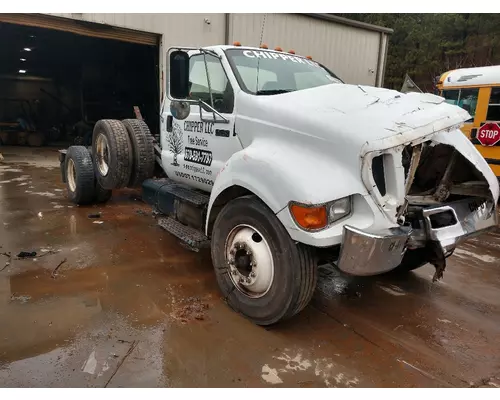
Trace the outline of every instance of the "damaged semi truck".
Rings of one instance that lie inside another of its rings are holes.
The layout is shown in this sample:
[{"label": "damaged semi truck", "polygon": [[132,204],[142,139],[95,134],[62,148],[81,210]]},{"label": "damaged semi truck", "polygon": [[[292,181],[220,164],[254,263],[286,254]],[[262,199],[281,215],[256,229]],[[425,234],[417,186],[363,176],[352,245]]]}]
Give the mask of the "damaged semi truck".
[{"label": "damaged semi truck", "polygon": [[[92,149],[74,146],[60,152],[61,170],[71,200],[79,205],[107,201],[113,188],[142,186],[143,199],[158,211],[158,224],[193,249],[210,248],[216,279],[223,295],[233,309],[259,325],[269,325],[293,316],[307,305],[315,289],[318,267],[322,263],[331,263],[346,273],[361,276],[376,275],[396,269],[410,271],[431,262],[436,268],[435,279],[442,277],[447,259],[461,241],[496,226],[499,184],[488,164],[459,129],[470,117],[467,112],[432,94],[405,93],[379,88],[346,84],[321,64],[299,55],[257,48],[221,45],[202,48],[171,48],[168,52],[170,75],[168,99],[162,113],[161,141],[156,143],[144,122],[137,120],[101,120],[94,127]],[[155,175],[155,164],[160,167],[163,176]]]}]

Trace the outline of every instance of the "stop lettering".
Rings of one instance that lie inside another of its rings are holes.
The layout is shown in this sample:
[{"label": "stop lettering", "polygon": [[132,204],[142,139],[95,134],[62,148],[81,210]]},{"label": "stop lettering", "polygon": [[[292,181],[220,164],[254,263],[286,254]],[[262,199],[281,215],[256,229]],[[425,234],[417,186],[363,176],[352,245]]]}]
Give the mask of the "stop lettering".
[{"label": "stop lettering", "polygon": [[476,137],[480,143],[484,146],[494,146],[500,139],[500,126],[496,123],[486,123],[480,127],[477,132],[477,136]]}]

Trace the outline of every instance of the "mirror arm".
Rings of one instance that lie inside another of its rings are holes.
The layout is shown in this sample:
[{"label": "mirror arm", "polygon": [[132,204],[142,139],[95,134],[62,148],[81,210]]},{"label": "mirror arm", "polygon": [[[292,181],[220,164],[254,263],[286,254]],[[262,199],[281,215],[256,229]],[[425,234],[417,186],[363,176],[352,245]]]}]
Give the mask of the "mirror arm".
[{"label": "mirror arm", "polygon": [[[213,96],[212,92],[210,79],[209,75],[208,66],[206,58],[206,54],[205,52],[203,53],[205,69],[207,78],[207,81],[210,99],[211,106],[213,107],[214,103],[213,100]],[[214,121],[216,119],[215,114],[215,112],[213,112]]]},{"label": "mirror arm", "polygon": [[[214,115],[214,121],[210,121],[212,122],[216,122],[229,123],[229,120],[226,118],[216,110],[210,105],[205,102],[201,100],[199,100],[199,104],[200,106],[199,110],[200,114],[200,118],[202,121],[206,121],[202,114],[202,105],[211,110]],[[216,114],[223,120],[221,121],[217,121],[215,115]]]}]

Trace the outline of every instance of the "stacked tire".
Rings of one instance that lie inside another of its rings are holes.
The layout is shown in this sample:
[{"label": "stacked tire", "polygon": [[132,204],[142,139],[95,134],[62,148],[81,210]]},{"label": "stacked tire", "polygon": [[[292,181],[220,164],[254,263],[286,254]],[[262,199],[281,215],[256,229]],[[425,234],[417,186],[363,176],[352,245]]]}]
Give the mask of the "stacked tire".
[{"label": "stacked tire", "polygon": [[80,205],[106,202],[111,196],[112,190],[128,187],[132,188],[139,187],[143,181],[153,176],[155,166],[154,145],[153,137],[143,120],[127,119],[122,121],[114,120],[101,120],[94,126],[91,150],[81,146],[70,146],[66,154],[63,175],[65,179],[70,200],[75,203]]}]

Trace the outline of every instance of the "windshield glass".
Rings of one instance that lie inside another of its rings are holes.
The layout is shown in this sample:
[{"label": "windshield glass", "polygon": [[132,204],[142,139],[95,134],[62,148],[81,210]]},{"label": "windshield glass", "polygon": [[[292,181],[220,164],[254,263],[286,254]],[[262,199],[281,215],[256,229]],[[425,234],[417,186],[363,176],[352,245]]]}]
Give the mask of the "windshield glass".
[{"label": "windshield glass", "polygon": [[278,52],[238,49],[230,49],[225,52],[242,89],[249,93],[257,95],[271,95],[301,90],[330,84],[343,83],[339,78],[316,62],[290,54]]}]

